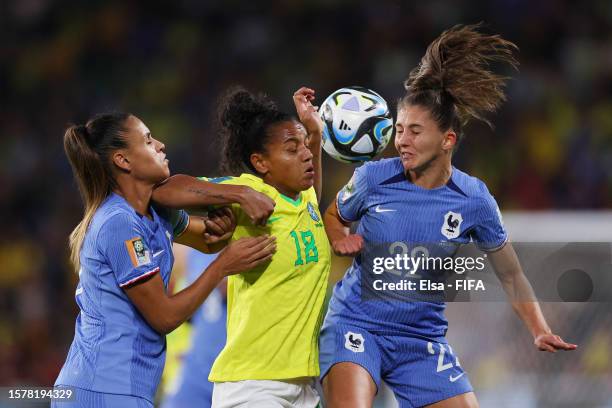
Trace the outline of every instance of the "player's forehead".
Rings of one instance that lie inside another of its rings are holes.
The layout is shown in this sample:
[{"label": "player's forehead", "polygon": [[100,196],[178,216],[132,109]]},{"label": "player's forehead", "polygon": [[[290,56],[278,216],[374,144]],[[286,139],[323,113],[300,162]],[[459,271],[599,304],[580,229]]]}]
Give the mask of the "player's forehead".
[{"label": "player's forehead", "polygon": [[126,119],[125,126],[128,135],[135,136],[143,137],[149,135],[150,131],[148,127],[144,124],[144,122],[134,115],[131,115]]},{"label": "player's forehead", "polygon": [[294,140],[302,140],[306,137],[307,133],[305,128],[302,123],[294,120],[290,120],[277,123],[271,126],[269,130],[271,135],[275,142],[282,143]]},{"label": "player's forehead", "polygon": [[398,109],[396,121],[396,125],[400,125],[404,127],[409,127],[415,125],[426,126],[433,121],[430,111],[425,107],[420,105],[402,104]]}]

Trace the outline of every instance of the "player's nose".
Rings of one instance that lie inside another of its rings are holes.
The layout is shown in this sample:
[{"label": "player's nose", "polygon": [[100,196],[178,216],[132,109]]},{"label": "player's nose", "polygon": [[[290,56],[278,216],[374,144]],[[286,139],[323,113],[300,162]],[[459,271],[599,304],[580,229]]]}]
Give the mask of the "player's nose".
[{"label": "player's nose", "polygon": [[303,161],[311,161],[313,158],[314,157],[310,149],[309,148],[305,148],[304,150]]},{"label": "player's nose", "polygon": [[396,140],[399,146],[405,147],[409,147],[412,146],[413,138],[408,135],[408,132],[403,132],[400,134],[396,134]]}]

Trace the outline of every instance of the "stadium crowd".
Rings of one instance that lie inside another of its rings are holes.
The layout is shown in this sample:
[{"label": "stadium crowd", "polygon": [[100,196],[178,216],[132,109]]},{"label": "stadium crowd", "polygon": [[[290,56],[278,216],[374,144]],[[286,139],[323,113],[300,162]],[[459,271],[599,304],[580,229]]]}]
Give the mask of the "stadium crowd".
[{"label": "stadium crowd", "polygon": [[[271,2],[266,6],[219,1],[203,2],[184,0],[169,5],[153,2],[140,5],[121,2],[58,2],[39,0],[4,4],[0,27],[0,201],[4,232],[0,237],[0,384],[53,384],[72,336],[76,306],[73,295],[77,277],[68,263],[67,236],[81,217],[80,201],[62,146],[63,128],[102,110],[130,110],[145,120],[156,137],[174,147],[168,151],[172,172],[217,175],[218,151],[215,142],[214,116],[216,96],[229,85],[239,83],[255,90],[263,90],[290,108],[292,91],[303,84],[316,89],[319,103],[336,88],[357,84],[376,90],[392,104],[403,92],[402,83],[426,44],[442,30],[455,24],[481,21],[519,45],[520,72],[509,72],[508,101],[493,119],[494,130],[479,124],[468,129],[465,141],[471,148],[457,151],[457,167],[484,179],[503,210],[595,210],[612,208],[612,5],[608,2],[531,2],[523,0],[417,2],[415,6],[394,1]],[[352,167],[325,158],[323,209],[352,172]],[[605,346],[610,340],[597,322],[598,341],[594,347],[600,359],[584,362],[596,373],[608,370],[600,362],[612,360]],[[508,337],[520,331],[507,329]],[[393,155],[392,146],[384,154]]]}]

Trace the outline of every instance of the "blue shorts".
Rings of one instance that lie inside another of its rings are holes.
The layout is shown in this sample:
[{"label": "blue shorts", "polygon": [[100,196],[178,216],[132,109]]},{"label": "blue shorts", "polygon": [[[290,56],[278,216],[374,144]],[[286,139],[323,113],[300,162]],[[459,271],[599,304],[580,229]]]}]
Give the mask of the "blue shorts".
[{"label": "blue shorts", "polygon": [[379,390],[382,379],[392,389],[400,407],[420,407],[453,397],[473,390],[466,373],[462,368],[450,345],[445,342],[435,342],[413,337],[375,334],[351,324],[325,322],[320,337],[320,359],[321,379],[325,376],[334,364],[342,362],[351,362],[359,365],[368,371]]},{"label": "blue shorts", "polygon": [[72,387],[70,388],[75,392],[74,400],[62,402],[58,400],[51,402],[51,408],[119,408],[154,408],[153,403],[143,398],[135,396],[118,394],[103,393]]}]

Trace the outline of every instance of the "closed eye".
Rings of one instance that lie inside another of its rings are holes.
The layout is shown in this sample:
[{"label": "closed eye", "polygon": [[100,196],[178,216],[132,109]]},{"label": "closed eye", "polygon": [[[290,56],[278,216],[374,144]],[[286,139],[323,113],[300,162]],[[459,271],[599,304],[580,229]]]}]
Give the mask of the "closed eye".
[{"label": "closed eye", "polygon": [[285,143],[285,150],[291,153],[296,153],[298,149],[298,141],[293,139],[289,140],[288,139]]}]

